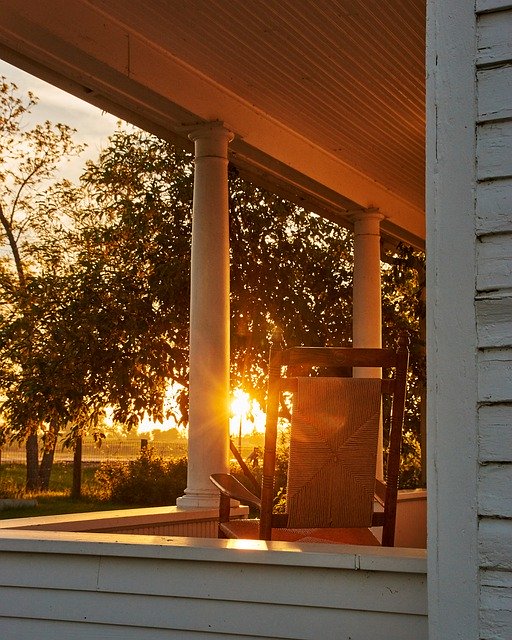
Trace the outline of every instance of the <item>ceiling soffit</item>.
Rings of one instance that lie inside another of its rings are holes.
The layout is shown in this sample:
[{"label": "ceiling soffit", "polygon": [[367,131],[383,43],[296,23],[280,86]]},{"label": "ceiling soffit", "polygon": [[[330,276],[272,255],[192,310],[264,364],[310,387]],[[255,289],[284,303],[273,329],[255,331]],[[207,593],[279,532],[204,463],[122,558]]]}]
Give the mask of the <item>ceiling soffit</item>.
[{"label": "ceiling soffit", "polygon": [[271,186],[280,186],[289,196],[335,218],[352,208],[378,206],[387,218],[383,225],[389,233],[420,245],[424,232],[424,2],[413,0],[330,0],[310,2],[297,0],[189,0],[185,1],[137,0],[53,1],[62,10],[49,17],[46,3],[24,3],[0,0],[0,8],[7,19],[0,28],[1,55],[93,102],[169,138],[183,138],[183,126],[204,119],[221,119],[234,129],[233,159],[242,171]]}]

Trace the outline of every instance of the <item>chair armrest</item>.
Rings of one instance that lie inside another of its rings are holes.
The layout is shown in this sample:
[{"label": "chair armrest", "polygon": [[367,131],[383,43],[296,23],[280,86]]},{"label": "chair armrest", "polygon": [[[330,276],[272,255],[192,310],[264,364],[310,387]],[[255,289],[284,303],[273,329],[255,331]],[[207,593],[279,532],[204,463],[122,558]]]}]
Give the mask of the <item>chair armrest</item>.
[{"label": "chair armrest", "polygon": [[261,502],[259,498],[251,492],[233,476],[229,474],[222,474],[211,474],[210,479],[214,485],[218,488],[222,495],[226,496],[232,499],[240,501],[245,504],[248,504],[258,509],[261,509]]}]

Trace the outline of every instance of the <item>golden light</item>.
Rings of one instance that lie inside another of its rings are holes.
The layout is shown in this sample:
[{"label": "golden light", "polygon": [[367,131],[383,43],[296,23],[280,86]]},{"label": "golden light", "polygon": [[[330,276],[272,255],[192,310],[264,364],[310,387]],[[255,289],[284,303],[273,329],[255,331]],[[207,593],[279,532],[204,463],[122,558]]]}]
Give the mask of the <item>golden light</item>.
[{"label": "golden light", "polygon": [[232,395],[232,399],[230,405],[230,431],[232,435],[250,435],[255,431],[260,432],[264,431],[265,415],[258,402],[253,399],[245,392],[241,389],[235,389]]},{"label": "golden light", "polygon": [[247,393],[240,389],[235,389],[231,403],[230,409],[233,417],[242,417],[246,416],[249,412],[251,407],[250,397]]}]

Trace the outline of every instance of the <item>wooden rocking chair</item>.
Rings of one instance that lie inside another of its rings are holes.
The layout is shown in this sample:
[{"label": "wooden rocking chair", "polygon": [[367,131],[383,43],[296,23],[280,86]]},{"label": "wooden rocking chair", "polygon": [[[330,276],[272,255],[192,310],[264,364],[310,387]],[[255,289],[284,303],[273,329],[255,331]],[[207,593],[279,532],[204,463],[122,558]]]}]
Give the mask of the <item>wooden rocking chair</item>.
[{"label": "wooden rocking chair", "polygon": [[[374,545],[381,544],[369,527],[382,527],[382,546],[394,546],[398,479],[408,360],[407,342],[402,340],[398,349],[318,348],[303,347],[271,352],[261,500],[229,474],[214,474],[210,478],[220,491],[219,537],[289,541]],[[273,514],[277,428],[282,392],[291,393],[292,408],[286,513]],[[390,444],[387,458],[386,483],[379,482],[375,476],[381,407],[390,409]],[[229,520],[231,498],[260,509],[260,519]],[[353,367],[381,367],[389,378],[340,377],[339,372],[350,376]],[[383,396],[390,396],[390,402],[382,402]]]}]

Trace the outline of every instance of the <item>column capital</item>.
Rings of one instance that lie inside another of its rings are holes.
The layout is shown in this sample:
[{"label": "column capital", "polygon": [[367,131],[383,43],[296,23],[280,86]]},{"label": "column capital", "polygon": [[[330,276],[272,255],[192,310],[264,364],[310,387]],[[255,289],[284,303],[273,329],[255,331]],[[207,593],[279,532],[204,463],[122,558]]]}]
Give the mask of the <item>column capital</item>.
[{"label": "column capital", "polygon": [[188,127],[188,136],[195,144],[195,158],[206,157],[214,157],[227,158],[227,150],[229,142],[234,139],[234,132],[229,129],[222,121],[210,121]]},{"label": "column capital", "polygon": [[354,233],[357,235],[380,235],[380,222],[385,216],[376,207],[354,211],[349,214],[349,220],[353,222],[354,226]]}]

